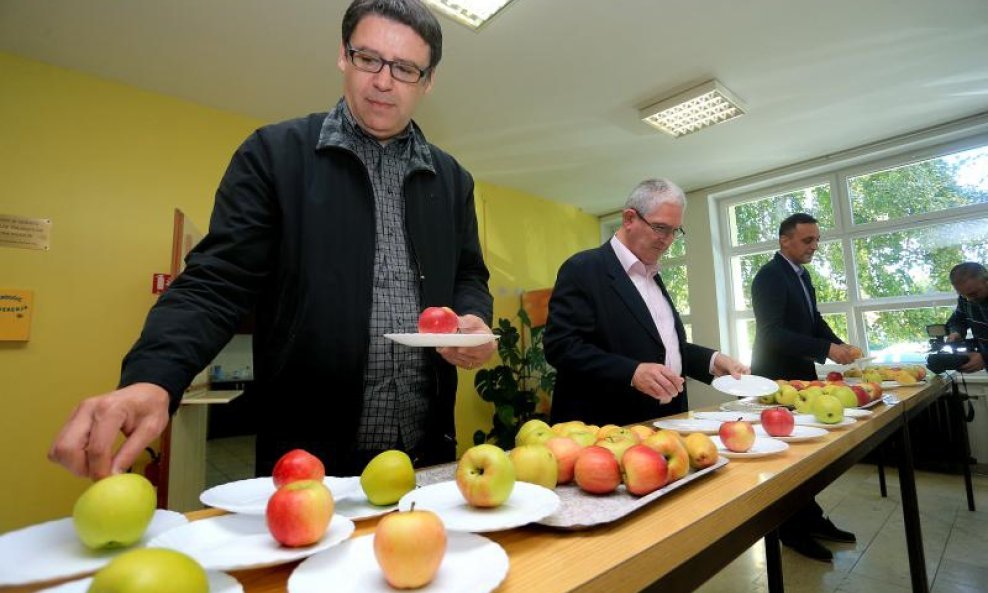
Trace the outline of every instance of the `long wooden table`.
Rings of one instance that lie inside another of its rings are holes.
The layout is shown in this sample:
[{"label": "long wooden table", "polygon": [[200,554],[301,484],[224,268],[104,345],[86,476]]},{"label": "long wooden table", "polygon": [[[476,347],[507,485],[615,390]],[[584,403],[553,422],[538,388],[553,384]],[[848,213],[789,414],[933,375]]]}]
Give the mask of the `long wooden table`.
[{"label": "long wooden table", "polygon": [[[873,415],[812,441],[791,443],[788,451],[764,458],[735,459],[716,472],[679,489],[615,523],[583,531],[562,531],[536,525],[486,535],[503,546],[511,560],[509,575],[498,590],[502,593],[524,593],[581,592],[692,591],[756,542],[766,535],[770,589],[781,592],[782,582],[776,529],[784,520],[874,448],[891,438],[901,445],[899,476],[914,591],[928,592],[907,422],[949,390],[949,383],[933,376],[928,384],[895,390],[899,403],[872,407]],[[233,573],[248,593],[272,593],[286,591],[287,578],[298,563]],[[373,532],[376,520],[359,522],[355,535]],[[188,514],[192,520],[215,515],[219,511],[205,510]]]}]

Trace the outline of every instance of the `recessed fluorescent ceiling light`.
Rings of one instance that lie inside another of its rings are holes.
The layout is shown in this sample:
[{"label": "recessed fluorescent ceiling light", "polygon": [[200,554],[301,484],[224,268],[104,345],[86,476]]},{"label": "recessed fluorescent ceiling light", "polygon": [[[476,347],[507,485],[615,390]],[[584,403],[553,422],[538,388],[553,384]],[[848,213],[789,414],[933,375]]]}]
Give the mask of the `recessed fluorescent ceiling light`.
[{"label": "recessed fluorescent ceiling light", "polygon": [[640,116],[644,122],[672,136],[677,138],[704,128],[736,118],[744,114],[745,110],[740,101],[727,89],[714,79],[682,93],[659,101],[640,110]]},{"label": "recessed fluorescent ceiling light", "polygon": [[455,20],[473,29],[477,30],[513,0],[423,0],[426,4]]}]

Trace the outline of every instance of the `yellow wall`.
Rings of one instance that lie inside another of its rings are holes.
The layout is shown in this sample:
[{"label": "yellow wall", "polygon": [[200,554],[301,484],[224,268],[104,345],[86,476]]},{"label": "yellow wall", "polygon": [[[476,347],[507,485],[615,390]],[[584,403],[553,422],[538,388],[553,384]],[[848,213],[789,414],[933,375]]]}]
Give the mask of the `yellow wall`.
[{"label": "yellow wall", "polygon": [[[45,454],[56,433],[80,399],[112,389],[117,382],[120,361],[135,339],[154,297],[150,294],[151,274],[169,270],[173,208],[182,208],[201,229],[206,228],[215,188],[235,147],[261,122],[0,53],[0,127],[0,214],[53,219],[50,252],[0,248],[0,288],[22,288],[35,290],[35,314],[29,343],[0,343],[0,475],[6,477],[0,499],[0,532],[69,514],[74,501],[87,482],[46,461]],[[515,315],[520,290],[552,286],[559,263],[569,254],[597,243],[597,220],[577,210],[525,194],[480,183],[477,193],[496,302],[495,317]],[[461,445],[470,443],[474,430],[489,427],[492,409],[474,393],[471,374],[463,376],[456,414]]]},{"label": "yellow wall", "polygon": [[[477,184],[476,196],[486,263],[491,272],[490,289],[494,297],[494,324],[501,317],[508,318],[518,327],[516,315],[520,305],[520,292],[529,290],[552,287],[559,267],[566,258],[576,252],[599,245],[598,219],[573,207],[546,200],[530,194],[484,183]],[[493,406],[479,398],[473,385],[474,372],[461,372],[457,400],[457,438],[460,451],[471,445],[474,431],[490,429]],[[498,364],[496,355],[490,364]]]},{"label": "yellow wall", "polygon": [[87,483],[45,460],[45,454],[54,436],[78,400],[115,388],[121,359],[137,335],[153,297],[150,293],[152,273],[169,271],[173,208],[180,207],[205,229],[214,189],[234,149],[260,122],[0,53],[0,128],[0,214],[52,219],[51,251],[0,248],[0,286],[35,290],[35,313],[29,343],[0,343],[0,471],[5,485],[0,496],[0,531],[68,514],[75,499]]}]

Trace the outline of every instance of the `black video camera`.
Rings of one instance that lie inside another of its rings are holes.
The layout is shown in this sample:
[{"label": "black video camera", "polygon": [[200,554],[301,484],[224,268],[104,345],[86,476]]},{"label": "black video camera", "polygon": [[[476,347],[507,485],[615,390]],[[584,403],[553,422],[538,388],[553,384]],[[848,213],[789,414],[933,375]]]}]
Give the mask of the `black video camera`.
[{"label": "black video camera", "polygon": [[948,344],[945,339],[949,332],[945,324],[933,324],[925,326],[930,339],[930,348],[926,366],[932,373],[939,374],[949,370],[955,370],[966,363],[970,357],[968,353],[976,349],[974,344],[967,340]]}]

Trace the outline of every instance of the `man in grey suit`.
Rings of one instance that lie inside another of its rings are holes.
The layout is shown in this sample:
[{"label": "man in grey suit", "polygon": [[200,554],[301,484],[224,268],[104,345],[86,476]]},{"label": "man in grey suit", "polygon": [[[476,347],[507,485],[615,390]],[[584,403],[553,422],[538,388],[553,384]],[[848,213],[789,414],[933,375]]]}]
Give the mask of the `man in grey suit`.
[{"label": "man in grey suit", "polygon": [[[820,232],[816,219],[806,213],[796,213],[785,219],[779,227],[779,252],[757,272],[752,285],[752,298],[756,327],[752,364],[753,374],[775,379],[816,380],[815,362],[823,363],[828,357],[837,363],[846,364],[855,361],[857,352],[838,337],[822,317],[817,307],[816,294],[804,265],[810,263],[819,244]],[[812,501],[780,527],[780,539],[783,544],[810,558],[826,561],[832,560],[832,552],[816,540],[820,539],[848,543],[856,541],[853,534],[839,529],[825,516],[817,503]]]}]

